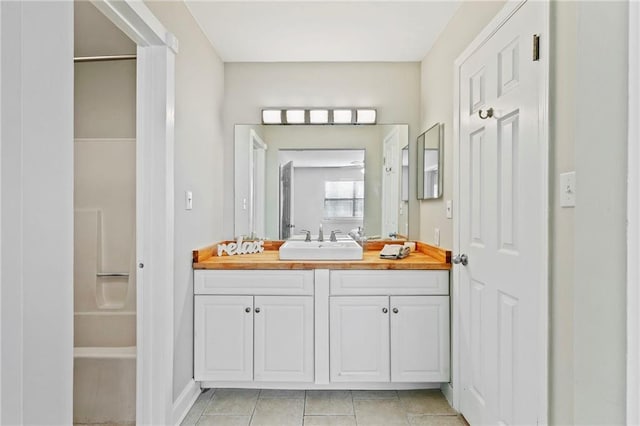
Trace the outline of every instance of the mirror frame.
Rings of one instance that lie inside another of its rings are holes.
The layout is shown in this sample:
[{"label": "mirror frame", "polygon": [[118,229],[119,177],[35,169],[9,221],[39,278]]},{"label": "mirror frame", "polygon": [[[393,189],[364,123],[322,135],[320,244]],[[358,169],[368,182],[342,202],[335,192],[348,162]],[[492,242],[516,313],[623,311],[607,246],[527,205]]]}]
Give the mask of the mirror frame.
[{"label": "mirror frame", "polygon": [[[443,177],[444,155],[444,125],[440,123],[436,123],[420,135],[417,139],[417,168],[416,172],[417,180],[417,199],[420,200],[440,199],[443,195]],[[431,147],[426,146],[427,138],[437,140],[438,158],[438,194],[432,197],[425,197],[424,192],[425,183],[424,180],[424,150]]]}]

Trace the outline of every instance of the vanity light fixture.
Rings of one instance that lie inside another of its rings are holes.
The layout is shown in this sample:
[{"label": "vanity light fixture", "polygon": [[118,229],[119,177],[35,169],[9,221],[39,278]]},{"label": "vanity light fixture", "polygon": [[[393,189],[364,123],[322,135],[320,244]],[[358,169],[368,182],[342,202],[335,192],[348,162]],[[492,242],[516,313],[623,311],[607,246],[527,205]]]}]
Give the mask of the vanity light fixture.
[{"label": "vanity light fixture", "polygon": [[329,124],[329,109],[313,109],[309,111],[309,124]]},{"label": "vanity light fixture", "polygon": [[262,124],[269,125],[334,125],[372,125],[376,124],[377,118],[377,109],[369,108],[269,108],[261,110],[262,118]]},{"label": "vanity light fixture", "polygon": [[283,124],[282,117],[282,111],[279,109],[262,109],[262,124]]},{"label": "vanity light fixture", "polygon": [[285,113],[286,119],[286,123],[289,124],[305,124],[305,110],[301,109],[287,109]]},{"label": "vanity light fixture", "polygon": [[376,124],[376,109],[356,109],[356,124]]},{"label": "vanity light fixture", "polygon": [[333,110],[333,123],[338,124],[350,124],[352,123],[353,111],[350,109],[337,109]]}]

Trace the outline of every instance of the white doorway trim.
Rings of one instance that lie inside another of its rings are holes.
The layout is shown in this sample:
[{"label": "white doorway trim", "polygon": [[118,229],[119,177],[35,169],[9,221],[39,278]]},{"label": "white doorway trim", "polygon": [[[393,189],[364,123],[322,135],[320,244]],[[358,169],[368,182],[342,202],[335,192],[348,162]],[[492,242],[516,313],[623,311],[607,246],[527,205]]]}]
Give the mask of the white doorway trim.
[{"label": "white doorway trim", "polygon": [[627,218],[628,223],[627,234],[627,374],[627,399],[626,403],[627,424],[640,424],[640,292],[640,265],[638,261],[640,254],[640,150],[638,143],[640,139],[640,125],[637,120],[640,115],[640,55],[640,5],[636,2],[629,2],[629,73],[628,80],[629,88],[628,121],[628,161]]},{"label": "white doorway trim", "polygon": [[[538,354],[536,355],[539,371],[543,372],[537,385],[540,398],[537,402],[538,424],[548,424],[548,363],[549,333],[548,308],[549,234],[549,151],[548,128],[549,119],[548,106],[550,34],[549,27],[549,3],[544,1],[545,19],[540,40],[541,64],[539,118],[540,116],[539,129],[541,149],[544,154],[540,159],[542,190],[541,199],[547,200],[542,209],[543,213],[541,227],[544,231],[542,237],[543,260],[541,277],[543,278],[539,285],[540,309],[538,313],[538,328],[541,332],[538,338]],[[460,122],[459,118],[460,102],[460,83],[461,67],[468,58],[491,38],[520,8],[527,0],[510,0],[459,56],[454,63],[454,102],[453,139],[454,171],[453,176],[454,204],[460,207]],[[446,386],[442,389],[446,395],[451,398],[450,402],[455,409],[459,410],[461,393],[460,374],[460,293],[459,289],[460,277],[460,268],[453,268],[452,281],[452,373],[451,389]],[[454,209],[453,227],[454,255],[460,251],[460,208]]]},{"label": "white doorway trim", "polygon": [[137,44],[136,216],[137,310],[136,424],[169,424],[173,422],[173,337],[174,218],[174,151],[175,55],[177,51],[177,41],[142,2],[131,0],[92,0],[93,4]]}]

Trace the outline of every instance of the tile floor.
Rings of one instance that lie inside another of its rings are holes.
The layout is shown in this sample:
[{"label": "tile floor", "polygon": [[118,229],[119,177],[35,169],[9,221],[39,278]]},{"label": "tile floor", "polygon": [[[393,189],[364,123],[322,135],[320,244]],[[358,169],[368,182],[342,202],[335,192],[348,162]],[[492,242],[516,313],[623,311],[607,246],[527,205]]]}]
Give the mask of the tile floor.
[{"label": "tile floor", "polygon": [[376,391],[322,390],[264,390],[242,389],[208,389],[201,394],[181,424],[187,426],[201,425],[206,426],[370,426],[418,425],[445,426],[464,426],[468,423],[451,408],[439,390]]}]

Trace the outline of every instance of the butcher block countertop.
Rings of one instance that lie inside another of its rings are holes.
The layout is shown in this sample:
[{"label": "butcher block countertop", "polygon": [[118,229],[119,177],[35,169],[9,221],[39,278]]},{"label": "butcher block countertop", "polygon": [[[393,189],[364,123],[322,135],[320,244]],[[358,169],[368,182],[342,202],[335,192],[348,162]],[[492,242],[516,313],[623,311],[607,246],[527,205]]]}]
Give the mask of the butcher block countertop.
[{"label": "butcher block countertop", "polygon": [[329,261],[309,260],[280,260],[278,250],[283,241],[264,241],[264,252],[255,254],[230,255],[217,256],[217,244],[193,251],[193,270],[261,270],[265,269],[278,270],[325,269],[360,269],[383,270],[451,270],[451,252],[443,249],[420,242],[416,242],[416,250],[404,259],[396,260],[379,259],[379,252],[385,244],[403,244],[401,240],[389,240],[385,241],[370,241],[366,243],[365,249],[362,260],[333,260]]}]

